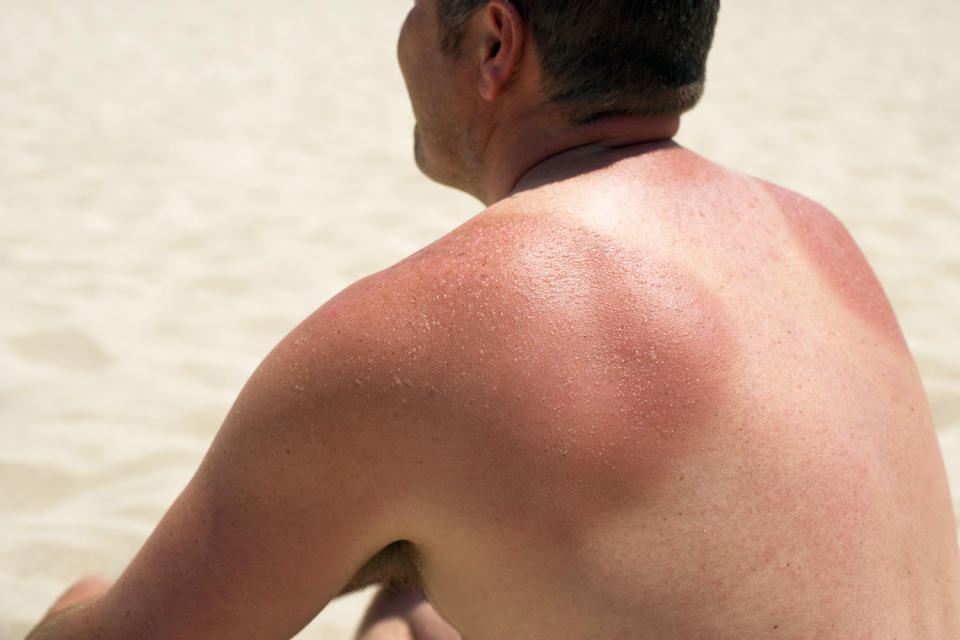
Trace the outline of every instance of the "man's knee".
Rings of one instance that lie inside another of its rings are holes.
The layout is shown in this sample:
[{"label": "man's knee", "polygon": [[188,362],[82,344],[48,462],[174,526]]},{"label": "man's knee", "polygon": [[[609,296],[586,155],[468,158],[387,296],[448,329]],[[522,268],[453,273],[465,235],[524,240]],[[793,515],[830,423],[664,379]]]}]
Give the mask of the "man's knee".
[{"label": "man's knee", "polygon": [[388,618],[376,621],[369,625],[362,625],[355,640],[419,640],[414,635],[407,621],[401,618]]},{"label": "man's knee", "polygon": [[421,592],[412,590],[396,591],[382,589],[375,597],[366,614],[357,635],[357,640],[460,640],[460,634],[437,613]]}]

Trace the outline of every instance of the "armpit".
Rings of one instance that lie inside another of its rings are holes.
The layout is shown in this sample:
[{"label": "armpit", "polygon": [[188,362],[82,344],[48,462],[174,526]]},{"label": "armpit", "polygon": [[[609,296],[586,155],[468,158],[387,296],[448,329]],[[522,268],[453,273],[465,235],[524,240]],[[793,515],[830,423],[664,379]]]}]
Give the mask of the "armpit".
[{"label": "armpit", "polygon": [[366,562],[354,575],[343,590],[340,595],[352,592],[374,584],[380,584],[389,589],[402,590],[418,590],[422,591],[423,587],[419,561],[419,549],[412,542],[405,540],[398,540],[384,547],[370,558]]}]

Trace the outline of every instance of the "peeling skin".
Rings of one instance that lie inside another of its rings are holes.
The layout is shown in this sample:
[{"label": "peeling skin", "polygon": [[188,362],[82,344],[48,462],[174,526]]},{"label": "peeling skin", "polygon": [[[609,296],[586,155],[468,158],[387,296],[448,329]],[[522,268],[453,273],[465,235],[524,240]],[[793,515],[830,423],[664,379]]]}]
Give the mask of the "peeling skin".
[{"label": "peeling skin", "polygon": [[[504,229],[494,241],[502,247],[509,236],[522,236],[530,244],[511,252],[512,300],[504,300],[505,305],[524,312],[515,332],[527,342],[512,345],[519,366],[516,375],[525,379],[523,388],[542,391],[550,412],[535,408],[534,427],[523,432],[531,447],[541,446],[553,460],[559,473],[601,467],[609,474],[619,468],[643,467],[647,485],[656,485],[655,476],[673,467],[683,448],[696,438],[692,431],[708,425],[702,414],[720,400],[723,392],[722,375],[727,366],[724,356],[723,311],[698,281],[667,262],[632,251],[591,230],[513,215],[495,220]],[[530,412],[526,398],[518,398],[516,410]],[[622,491],[606,493],[609,497],[630,495]]]},{"label": "peeling skin", "polygon": [[[366,403],[375,396],[385,403],[402,406],[408,420],[447,423],[457,436],[439,445],[459,467],[466,483],[496,484],[503,477],[502,508],[509,513],[532,509],[582,521],[582,503],[638,500],[637,490],[649,491],[676,474],[681,462],[696,454],[716,407],[723,404],[733,340],[725,319],[726,309],[696,278],[668,260],[643,254],[573,221],[514,214],[500,214],[478,218],[395,267],[368,279],[342,300],[335,299],[320,311],[326,321],[351,326],[350,317],[370,311],[351,307],[358,300],[374,300],[392,311],[377,314],[384,321],[360,347],[369,352],[344,364]],[[551,494],[569,507],[558,510],[543,498]],[[417,291],[417,296],[405,296],[397,291]]]}]

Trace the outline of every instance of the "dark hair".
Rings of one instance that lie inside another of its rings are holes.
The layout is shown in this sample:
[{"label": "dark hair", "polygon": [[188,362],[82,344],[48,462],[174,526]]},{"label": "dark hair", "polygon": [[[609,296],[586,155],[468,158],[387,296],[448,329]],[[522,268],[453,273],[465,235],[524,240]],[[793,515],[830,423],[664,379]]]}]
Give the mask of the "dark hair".
[{"label": "dark hair", "polygon": [[[569,105],[574,121],[589,122],[611,113],[648,116],[680,114],[692,108],[699,100],[704,90],[706,59],[711,46],[720,0],[511,0],[519,14],[530,25],[544,75],[545,91],[552,101]],[[487,4],[488,0],[438,0],[438,17],[441,27],[441,45],[451,55],[458,50],[469,19],[476,11]]]}]

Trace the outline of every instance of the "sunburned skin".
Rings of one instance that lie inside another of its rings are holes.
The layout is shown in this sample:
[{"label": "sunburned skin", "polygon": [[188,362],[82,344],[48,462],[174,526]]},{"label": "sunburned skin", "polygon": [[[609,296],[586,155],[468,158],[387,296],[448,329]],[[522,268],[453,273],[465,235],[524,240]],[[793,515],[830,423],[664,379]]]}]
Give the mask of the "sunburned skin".
[{"label": "sunburned skin", "polygon": [[[373,299],[390,311],[376,329],[368,372],[392,371],[387,380],[371,373],[368,401],[396,407],[410,450],[432,452],[408,468],[407,486],[415,487],[404,563],[435,604],[467,638],[724,638],[809,637],[918,638],[943,624],[943,611],[954,611],[956,557],[917,547],[913,540],[954,536],[939,456],[921,387],[882,292],[856,248],[828,214],[782,191],[771,197],[764,183],[716,167],[677,147],[636,156],[626,152],[583,175],[521,192],[321,311],[338,322],[351,314],[373,315],[352,305]],[[570,192],[579,193],[583,208],[571,207]],[[676,191],[694,183],[696,198]],[[851,270],[858,286],[840,281]]]},{"label": "sunburned skin", "polygon": [[[693,439],[692,427],[709,422],[702,410],[722,403],[723,380],[730,366],[725,353],[731,346],[722,308],[700,282],[673,266],[625,249],[592,230],[521,215],[491,216],[474,222],[398,266],[362,285],[375,288],[377,279],[395,286],[399,273],[417,279],[417,295],[405,317],[420,315],[417,324],[390,327],[397,345],[385,353],[406,352],[408,361],[396,367],[397,383],[385,385],[384,393],[402,394],[402,403],[441,410],[441,399],[456,398],[450,420],[459,422],[473,410],[511,414],[515,420],[504,424],[505,446],[540,449],[533,464],[544,460],[562,476],[566,465],[578,470],[585,465],[615,469],[621,450],[657,451],[656,464],[677,457],[670,451]],[[419,386],[413,378],[425,360],[437,384]],[[322,311],[331,319],[340,318],[345,309],[335,302]],[[374,370],[382,369],[382,353],[370,353]],[[484,439],[497,422],[483,421]],[[384,297],[387,292],[370,290],[369,297]],[[562,432],[555,427],[564,422],[572,425]]]}]

